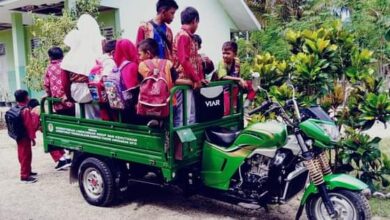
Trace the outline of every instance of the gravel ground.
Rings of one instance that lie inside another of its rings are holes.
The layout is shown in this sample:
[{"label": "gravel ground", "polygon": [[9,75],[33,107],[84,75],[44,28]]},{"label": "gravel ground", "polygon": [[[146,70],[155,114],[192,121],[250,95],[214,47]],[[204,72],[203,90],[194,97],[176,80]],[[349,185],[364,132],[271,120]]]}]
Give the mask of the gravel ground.
[{"label": "gravel ground", "polygon": [[43,152],[41,136],[37,140],[37,146],[33,148],[33,171],[38,172],[39,182],[32,184],[24,184],[19,181],[19,165],[17,160],[16,145],[7,135],[5,130],[0,130],[0,219],[5,220],[44,219],[59,219],[63,218],[70,219],[185,219],[288,219],[294,219],[296,209],[299,203],[298,199],[294,199],[287,205],[270,207],[270,212],[266,213],[263,209],[254,211],[246,209],[198,196],[187,198],[171,189],[164,189],[135,185],[130,194],[124,201],[112,207],[106,208],[95,207],[86,203],[80,193],[77,183],[69,184],[69,171],[54,171],[55,164],[51,159],[50,155]]},{"label": "gravel ground", "polygon": [[147,187],[139,185],[133,186],[129,195],[125,200],[118,204],[108,208],[95,207],[86,203],[82,197],[77,184],[69,184],[69,171],[54,171],[55,164],[51,159],[50,155],[43,152],[41,136],[37,140],[37,146],[33,148],[33,171],[38,172],[39,182],[32,184],[24,184],[19,181],[19,165],[17,160],[16,145],[7,135],[5,130],[0,130],[0,220],[18,220],[37,219],[41,220],[60,219],[152,219],[267,219],[294,219],[299,202],[298,198],[294,198],[288,205],[270,207],[270,212],[266,213],[263,209],[253,211],[202,197],[197,195],[188,199],[171,189],[161,189],[153,187]]}]

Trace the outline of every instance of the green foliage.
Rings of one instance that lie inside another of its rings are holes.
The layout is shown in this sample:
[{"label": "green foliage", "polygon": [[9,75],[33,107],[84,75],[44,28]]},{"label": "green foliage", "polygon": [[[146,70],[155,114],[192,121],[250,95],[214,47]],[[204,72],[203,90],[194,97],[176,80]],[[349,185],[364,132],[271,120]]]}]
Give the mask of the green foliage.
[{"label": "green foliage", "polygon": [[352,18],[351,26],[350,24],[349,28],[359,36],[359,44],[369,49],[374,51],[378,51],[382,46],[382,39],[390,26],[390,0],[347,0],[346,5],[354,12],[351,14]]},{"label": "green foliage", "polygon": [[96,18],[97,17],[99,16],[99,9],[100,1],[102,0],[77,0],[75,6],[70,10],[71,14],[72,17],[76,19],[80,17],[83,14],[87,13]]},{"label": "green foliage", "polygon": [[283,84],[284,83],[284,79],[288,76],[288,73],[291,69],[289,65],[286,61],[280,61],[276,59],[276,57],[267,52],[267,53],[262,54],[260,55],[256,55],[253,62],[253,69],[251,69],[255,72],[257,72],[260,74],[261,82],[261,86],[266,89],[268,89],[272,86],[279,86]]},{"label": "green foliage", "polygon": [[[316,20],[307,23],[308,29],[296,28],[299,23],[293,20],[288,26],[287,30],[283,32],[284,40],[288,45],[290,55],[285,59],[279,59],[275,54],[260,50],[259,54],[254,56],[252,62],[252,71],[260,73],[262,87],[268,90],[271,96],[282,104],[286,100],[291,98],[291,89],[284,83],[289,80],[293,83],[297,90],[297,96],[300,103],[304,105],[320,104],[323,108],[332,111],[340,128],[346,128],[343,139],[335,148],[336,156],[334,165],[339,170],[355,171],[358,177],[374,188],[374,181],[378,181],[385,185],[389,183],[383,176],[386,165],[385,161],[378,146],[380,139],[376,138],[371,139],[368,135],[361,133],[373,126],[374,122],[378,120],[384,123],[390,119],[389,105],[390,101],[389,95],[381,92],[382,82],[374,68],[377,61],[374,52],[362,46],[357,35],[351,32],[346,25],[335,19],[331,19],[327,22]],[[269,115],[256,115],[250,122],[268,120]],[[258,104],[263,101],[264,97],[256,98]],[[280,30],[280,26],[276,30]]]},{"label": "green foliage", "polygon": [[40,42],[40,47],[36,48],[29,57],[29,61],[27,67],[27,73],[24,80],[28,88],[37,91],[43,90],[43,78],[47,65],[49,61],[47,52],[51,47],[56,46],[61,47],[66,53],[67,49],[63,42],[66,34],[75,27],[77,19],[81,14],[88,13],[94,16],[98,16],[98,7],[100,4],[100,0],[86,1],[88,0],[77,0],[76,3],[75,8],[69,12],[64,10],[62,16],[57,16],[51,15],[44,17],[33,16],[33,23],[31,27],[31,33],[34,38],[38,38]]},{"label": "green foliage", "polygon": [[280,101],[281,104],[284,104],[284,100],[288,100],[292,98],[292,91],[290,87],[285,83],[283,85],[279,86],[272,86],[270,89],[270,90],[269,94],[277,100]]},{"label": "green foliage", "polygon": [[377,120],[382,122],[383,123],[387,123],[385,122],[390,121],[390,99],[388,93],[381,93],[377,94],[373,93],[368,93],[365,97],[365,101],[360,104],[359,107],[361,109],[362,113],[360,117],[364,120],[369,121],[373,121]]},{"label": "green foliage", "polygon": [[342,106],[345,98],[345,92],[342,84],[337,82],[333,84],[333,89],[329,91],[330,92],[321,98],[319,103],[322,107],[324,109],[327,111],[337,109],[337,107]]},{"label": "green foliage", "polygon": [[270,18],[268,22],[268,26],[264,27],[264,30],[251,33],[250,41],[253,45],[258,51],[271,53],[278,59],[288,59],[289,55],[290,55],[289,51],[289,47],[288,43],[284,40],[283,35],[283,25],[275,19]]},{"label": "green foliage", "polygon": [[371,139],[369,135],[363,134],[357,131],[347,127],[346,132],[346,137],[341,142],[342,147],[339,153],[339,157],[341,162],[337,168],[341,171],[350,171],[356,168],[357,173],[357,177],[367,183],[372,190],[375,190],[374,180],[381,183],[383,187],[387,187],[389,184],[389,180],[383,175],[389,174],[390,162],[385,154],[383,157],[379,148],[379,142],[382,140],[378,137]]},{"label": "green foliage", "polygon": [[292,80],[297,87],[298,91],[303,93],[309,96],[315,96],[320,97],[328,93],[330,79],[328,75],[324,70],[330,64],[324,59],[319,59],[319,57],[314,54],[299,53],[291,57],[291,61],[295,68],[294,74],[292,76]]},{"label": "green foliage", "polygon": [[249,119],[248,121],[248,125],[250,125],[256,123],[264,122],[268,120],[274,120],[276,119],[276,115],[273,113],[271,113],[267,115],[257,114],[256,114]]},{"label": "green foliage", "polygon": [[241,62],[240,67],[240,73],[242,78],[246,80],[249,80],[251,78],[251,74],[253,71],[252,65],[251,62],[247,61],[243,61],[245,62]]}]

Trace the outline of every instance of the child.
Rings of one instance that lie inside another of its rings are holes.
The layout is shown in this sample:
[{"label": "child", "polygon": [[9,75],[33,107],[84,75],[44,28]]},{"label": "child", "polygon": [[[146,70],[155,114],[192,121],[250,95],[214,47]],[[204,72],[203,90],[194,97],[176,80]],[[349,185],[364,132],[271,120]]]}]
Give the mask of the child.
[{"label": "child", "polygon": [[153,39],[148,39],[141,41],[138,47],[139,60],[141,61],[139,66],[138,71],[144,79],[145,78],[151,75],[149,73],[153,73],[154,69],[151,69],[151,66],[159,68],[162,64],[163,65],[161,69],[164,69],[165,74],[164,78],[167,83],[169,92],[175,84],[188,85],[192,86],[192,82],[187,79],[178,79],[178,75],[176,71],[173,66],[172,62],[168,60],[158,58],[157,54],[158,52],[158,46],[157,42]]},{"label": "child", "polygon": [[[199,13],[194,7],[188,7],[181,12],[181,20],[182,26],[180,31],[176,36],[174,41],[173,50],[175,65],[176,69],[182,72],[182,78],[191,80],[193,85],[193,89],[197,89],[201,87],[202,83],[206,84],[208,83],[203,77],[198,68],[199,63],[198,54],[198,48],[193,36],[196,31],[198,27],[199,21]],[[195,103],[193,94],[193,90],[188,90],[186,95],[188,101],[187,105],[188,113],[188,119],[186,124],[191,124],[195,123]],[[183,124],[183,100],[182,93],[177,93],[177,104],[175,108],[176,112],[174,122],[175,126],[179,126]]]},{"label": "child", "polygon": [[[90,14],[82,14],[76,23],[76,28],[70,31],[65,37],[64,41],[65,45],[69,46],[70,48],[69,52],[65,55],[61,64],[61,68],[71,73],[71,95],[74,101],[85,104],[83,106],[86,119],[93,119],[100,118],[98,105],[91,104],[92,98],[88,85],[89,80],[88,78],[89,74],[96,64],[96,62],[102,55],[102,37],[100,32],[100,28],[96,20]],[[76,113],[77,117],[81,117],[81,112],[80,105],[76,105]]]},{"label": "child", "polygon": [[240,77],[240,61],[238,57],[236,57],[237,55],[238,47],[236,43],[232,41],[228,41],[223,44],[222,50],[223,60],[219,63],[217,71],[219,80],[232,80],[238,82],[240,86],[245,87],[247,86],[246,81],[241,78]]},{"label": "child", "polygon": [[[198,65],[199,71],[203,78],[204,78],[209,81],[211,81],[213,78],[214,68],[214,64],[210,59],[209,57],[204,54],[199,54],[198,52]],[[202,39],[199,35],[195,34],[193,37],[193,38],[197,44],[198,50],[199,51],[200,51],[202,43]]]},{"label": "child", "polygon": [[168,25],[173,21],[175,13],[178,8],[178,6],[175,0],[158,0],[156,7],[157,14],[156,17],[148,22],[143,23],[138,30],[136,44],[138,46],[142,40],[149,38],[155,39],[158,44],[158,51],[157,56],[161,59],[167,59],[172,60],[172,53],[173,35],[171,30]]},{"label": "child", "polygon": [[[124,91],[134,88],[138,86],[140,82],[138,71],[138,65],[137,50],[133,43],[129,40],[125,39],[117,40],[116,46],[114,54],[114,60],[117,66],[120,70],[119,74],[121,74],[121,82],[123,86]],[[137,119],[135,111],[135,106],[132,106],[122,112],[122,122],[127,123],[137,123]]]},{"label": "child", "polygon": [[6,119],[8,130],[9,135],[16,140],[18,148],[18,159],[21,167],[20,174],[20,178],[22,182],[27,183],[33,183],[37,181],[37,178],[33,177],[37,175],[37,173],[32,172],[31,168],[32,156],[32,146],[35,146],[35,130],[32,124],[31,110],[27,106],[29,99],[29,93],[25,90],[17,90],[14,94],[17,105],[9,110],[6,114]]},{"label": "child", "polygon": [[[232,80],[238,83],[242,88],[246,89],[247,85],[246,81],[240,78],[240,61],[238,57],[236,57],[237,53],[238,47],[236,43],[232,41],[224,42],[222,49],[223,59],[218,65],[217,73],[218,79],[223,80]],[[228,88],[225,88],[224,98],[225,108],[224,115],[230,114],[230,92]],[[238,89],[235,88],[232,90],[234,99],[233,100],[234,103],[233,106],[237,106]]]},{"label": "child", "polygon": [[[40,125],[40,105],[38,100],[36,99],[30,99],[27,105],[30,110],[31,114],[31,123],[34,129],[34,131],[41,130]],[[65,153],[65,151],[61,149],[57,149],[59,150],[52,150],[51,149],[50,154],[52,158],[57,164],[55,168],[55,170],[59,170],[64,169],[70,166],[71,164],[71,160],[66,158]]]},{"label": "child", "polygon": [[116,44],[116,40],[112,40],[106,41],[104,39],[103,44],[103,56],[98,60],[102,63],[102,67],[101,76],[103,78],[107,76],[117,67],[113,57],[114,55]]},{"label": "child", "polygon": [[[105,41],[104,39],[103,44],[103,56],[98,60],[101,64],[100,75],[94,80],[97,81],[103,88],[103,83],[109,74],[111,74],[117,67],[117,66],[113,58],[116,45],[116,40]],[[100,116],[102,120],[109,121],[116,121],[117,117],[114,113],[110,108],[108,101],[107,103],[99,103],[100,111]]]},{"label": "child", "polygon": [[70,75],[60,67],[62,62],[63,57],[64,57],[62,49],[58,47],[53,47],[48,50],[48,54],[50,61],[50,63],[47,68],[44,78],[44,87],[47,97],[59,98],[65,101],[58,103],[54,103],[53,107],[57,114],[73,116],[75,115],[75,107],[74,103],[67,100],[71,100],[70,83],[71,85],[70,79]]}]

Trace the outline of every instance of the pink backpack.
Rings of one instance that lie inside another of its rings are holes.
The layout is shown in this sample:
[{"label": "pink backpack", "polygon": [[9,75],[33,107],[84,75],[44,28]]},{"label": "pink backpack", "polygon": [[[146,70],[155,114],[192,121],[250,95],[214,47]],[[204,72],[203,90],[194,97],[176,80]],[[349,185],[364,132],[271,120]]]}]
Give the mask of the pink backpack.
[{"label": "pink backpack", "polygon": [[150,116],[162,118],[169,116],[169,108],[170,88],[168,83],[166,79],[166,74],[165,69],[167,60],[159,60],[158,67],[153,64],[152,60],[146,60],[145,63],[149,69],[149,73],[147,77],[142,81],[140,85],[140,89],[139,98],[137,106],[137,114],[143,116]]}]

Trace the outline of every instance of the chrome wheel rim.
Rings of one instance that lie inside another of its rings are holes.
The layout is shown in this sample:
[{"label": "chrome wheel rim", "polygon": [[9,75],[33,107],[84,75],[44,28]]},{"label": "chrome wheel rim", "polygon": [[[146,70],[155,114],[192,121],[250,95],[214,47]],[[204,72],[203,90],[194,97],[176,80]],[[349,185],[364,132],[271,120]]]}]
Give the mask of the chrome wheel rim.
[{"label": "chrome wheel rim", "polygon": [[345,196],[341,194],[337,193],[329,193],[330,199],[332,202],[334,206],[336,213],[336,214],[333,218],[329,216],[329,215],[321,198],[320,198],[315,202],[314,211],[314,212],[316,219],[325,220],[331,219],[340,220],[357,220],[357,211],[355,207],[351,201]]},{"label": "chrome wheel rim", "polygon": [[102,177],[100,172],[95,168],[87,168],[84,173],[83,180],[83,186],[85,191],[88,196],[89,197],[93,199],[97,199],[102,195],[104,188],[103,178]]}]

